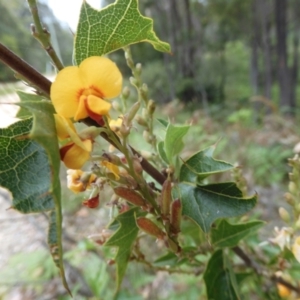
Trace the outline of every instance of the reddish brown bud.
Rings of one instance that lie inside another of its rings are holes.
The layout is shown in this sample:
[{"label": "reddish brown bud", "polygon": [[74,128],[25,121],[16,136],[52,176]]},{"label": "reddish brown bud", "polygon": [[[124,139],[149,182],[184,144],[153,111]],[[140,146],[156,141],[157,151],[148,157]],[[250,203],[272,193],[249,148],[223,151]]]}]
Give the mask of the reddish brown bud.
[{"label": "reddish brown bud", "polygon": [[165,235],[165,233],[154,223],[149,219],[144,217],[141,217],[136,220],[136,222],[138,227],[145,232],[149,234],[154,236],[159,239],[164,239]]},{"label": "reddish brown bud", "polygon": [[171,197],[172,199],[171,193],[172,185],[170,180],[168,179],[166,179],[163,184],[162,188],[162,192],[161,205],[162,213],[164,216],[168,216],[170,213],[170,209]]},{"label": "reddish brown bud", "polygon": [[97,208],[99,205],[100,200],[99,199],[99,194],[96,195],[96,196],[87,200],[85,200],[81,203],[84,205],[90,208]]},{"label": "reddish brown bud", "polygon": [[146,206],[146,203],[144,199],[141,195],[134,191],[130,189],[123,187],[118,187],[114,189],[115,194],[129,202],[137,206]]},{"label": "reddish brown bud", "polygon": [[108,265],[114,265],[115,264],[115,260],[111,259],[110,258],[107,262]]},{"label": "reddish brown bud", "polygon": [[181,201],[178,199],[177,199],[171,203],[171,212],[170,225],[170,229],[171,233],[175,234],[175,235],[179,233],[180,232],[181,218],[182,212],[182,208]]}]

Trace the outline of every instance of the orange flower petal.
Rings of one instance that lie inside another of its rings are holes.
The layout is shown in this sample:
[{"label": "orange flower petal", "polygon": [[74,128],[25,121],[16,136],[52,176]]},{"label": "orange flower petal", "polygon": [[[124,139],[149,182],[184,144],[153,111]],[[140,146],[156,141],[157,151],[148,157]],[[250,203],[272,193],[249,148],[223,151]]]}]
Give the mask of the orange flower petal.
[{"label": "orange flower petal", "polygon": [[70,147],[69,148],[64,155],[64,156],[62,159],[67,168],[75,169],[79,169],[89,160],[90,156],[90,152],[88,151],[83,150],[83,149],[75,144],[74,144]]},{"label": "orange flower petal", "polygon": [[118,180],[120,179],[119,173],[120,173],[118,166],[117,166],[114,164],[107,161],[102,161],[102,165],[106,167],[111,173],[113,173],[117,181]]},{"label": "orange flower petal", "polygon": [[93,56],[86,59],[80,64],[79,68],[81,77],[84,81],[84,87],[89,88],[93,88],[99,91],[100,95],[105,99],[109,99],[113,98],[117,96],[121,93],[122,85],[122,76],[116,64],[109,59],[104,57],[97,56]]},{"label": "orange flower petal", "polygon": [[81,97],[80,95],[79,101],[76,112],[75,112],[74,116],[74,120],[77,121],[85,118],[88,117],[88,113],[86,109],[85,104],[87,96],[86,95],[82,95]]},{"label": "orange flower petal", "polygon": [[86,105],[88,109],[89,110],[94,113],[98,115],[108,115],[111,105],[110,103],[104,100],[93,95],[89,95],[87,98]]},{"label": "orange flower petal", "polygon": [[70,66],[65,68],[59,72],[54,82],[52,83],[50,93],[52,102],[54,106],[57,113],[67,118],[73,118],[78,108],[79,94],[81,89],[84,85],[80,72],[78,67],[74,66]]}]

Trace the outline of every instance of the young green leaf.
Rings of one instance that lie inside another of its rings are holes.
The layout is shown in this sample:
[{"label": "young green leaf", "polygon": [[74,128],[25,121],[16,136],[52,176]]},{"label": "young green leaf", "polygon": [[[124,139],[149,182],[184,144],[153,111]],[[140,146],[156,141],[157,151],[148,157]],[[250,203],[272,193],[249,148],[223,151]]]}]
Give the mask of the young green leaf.
[{"label": "young green leaf", "polygon": [[240,299],[236,279],[228,259],[224,254],[222,250],[217,250],[212,256],[209,261],[206,270],[204,274],[204,280],[206,285],[207,295],[207,299],[237,300]]},{"label": "young green leaf", "polygon": [[201,228],[205,233],[209,232],[211,226],[214,221],[220,218],[226,218],[238,216],[249,212],[255,205],[258,197],[255,195],[249,198],[244,198],[241,191],[237,187],[235,183],[229,182],[221,183],[198,186],[189,185],[183,183],[179,184],[179,198],[181,199],[183,206],[183,214],[194,220]]},{"label": "young green leaf", "polygon": [[253,221],[246,223],[233,225],[229,223],[225,220],[221,220],[221,221],[216,228],[212,229],[211,234],[211,241],[214,246],[222,248],[229,247],[233,247],[237,245],[240,240],[244,238],[248,235],[254,233],[266,223],[259,221]]},{"label": "young green leaf", "polygon": [[117,267],[117,275],[116,286],[117,290],[119,289],[126,270],[127,266],[130,256],[132,247],[135,240],[137,236],[139,230],[136,224],[135,217],[135,213],[136,209],[133,208],[117,216],[114,222],[118,220],[119,227],[115,233],[110,237],[104,245],[104,246],[117,247],[118,249],[115,260]]},{"label": "young green leaf", "polygon": [[131,44],[142,42],[150,42],[156,50],[164,52],[170,52],[170,47],[167,43],[160,41],[153,30],[153,20],[142,16],[138,9],[138,0],[118,0],[112,4],[100,10],[93,9],[87,2],[83,1],[75,40],[74,57],[76,64],[80,64],[85,59],[91,56],[100,56],[111,52]]},{"label": "young green leaf", "polygon": [[197,153],[191,157],[186,161],[184,163],[181,168],[180,173],[180,181],[183,181],[195,183],[197,180],[201,180],[210,175],[230,170],[235,167],[231,164],[220,160],[216,160],[212,157],[215,149],[215,145],[208,148]]},{"label": "young green leaf", "polygon": [[164,148],[166,156],[169,162],[175,163],[175,161],[176,155],[180,153],[184,146],[184,144],[182,140],[183,138],[187,133],[190,127],[191,126],[178,126],[170,124],[169,124],[167,128],[166,133],[164,145]]}]

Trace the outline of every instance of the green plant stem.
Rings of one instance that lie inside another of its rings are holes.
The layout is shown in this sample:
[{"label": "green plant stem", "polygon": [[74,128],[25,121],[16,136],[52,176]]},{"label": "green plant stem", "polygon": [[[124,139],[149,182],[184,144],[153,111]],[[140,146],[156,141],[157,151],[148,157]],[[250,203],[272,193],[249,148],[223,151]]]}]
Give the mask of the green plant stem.
[{"label": "green plant stem", "polygon": [[64,67],[58,56],[55,51],[50,41],[50,34],[47,30],[47,29],[42,26],[38,11],[36,0],[27,0],[33,19],[34,23],[34,26],[32,26],[32,34],[41,44],[51,59],[58,70],[60,70],[64,68]]},{"label": "green plant stem", "polygon": [[[18,73],[23,77],[28,80],[28,82],[34,86],[44,94],[50,99],[50,92],[51,82],[27,63],[2,44],[0,42],[0,60],[9,67]],[[166,180],[165,176],[161,173],[154,167],[133,148],[131,146],[130,148],[134,155],[136,155],[141,158],[141,165],[144,171],[150,175],[156,181],[161,184]],[[99,124],[90,118],[87,118],[81,121],[88,126],[94,126],[99,127]],[[109,137],[105,132],[100,133],[101,137],[120,150],[118,146]]]}]

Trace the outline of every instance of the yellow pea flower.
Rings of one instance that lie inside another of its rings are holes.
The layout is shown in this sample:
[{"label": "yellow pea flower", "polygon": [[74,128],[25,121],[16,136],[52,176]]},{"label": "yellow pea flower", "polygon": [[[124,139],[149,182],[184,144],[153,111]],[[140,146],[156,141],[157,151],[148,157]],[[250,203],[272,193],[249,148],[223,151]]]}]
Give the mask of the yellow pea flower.
[{"label": "yellow pea flower", "polygon": [[113,119],[109,121],[109,126],[111,130],[115,132],[119,132],[120,128],[121,128],[123,120],[123,116],[121,116],[123,115],[119,116],[117,120],[113,120]]},{"label": "yellow pea flower", "polygon": [[78,66],[70,66],[65,68],[59,72],[54,82],[52,83],[50,92],[52,101],[56,111],[58,114],[67,118],[72,118],[76,121],[85,118],[89,116],[101,125],[105,124],[104,123],[102,116],[108,115],[111,105],[107,100],[115,97],[120,94],[122,86],[122,76],[117,66],[109,58],[94,56],[86,59]]},{"label": "yellow pea flower", "polygon": [[67,138],[71,140],[60,148],[60,156],[62,161],[63,161],[67,168],[74,169],[80,169],[90,157],[90,152],[92,151],[93,141],[91,138],[83,139],[78,135],[74,126],[70,120],[60,115],[54,115],[56,124],[56,128],[58,137],[63,140]]},{"label": "yellow pea flower", "polygon": [[83,192],[84,191],[89,188],[90,188],[92,182],[94,182],[97,178],[95,174],[86,173],[81,170],[74,170],[70,169],[68,170],[67,171],[67,187],[75,193]]},{"label": "yellow pea flower", "polygon": [[104,160],[105,161],[101,161],[101,164],[105,167],[115,176],[116,180],[119,180],[120,178],[119,173],[120,175],[120,171],[118,167],[118,166],[108,161]]}]

